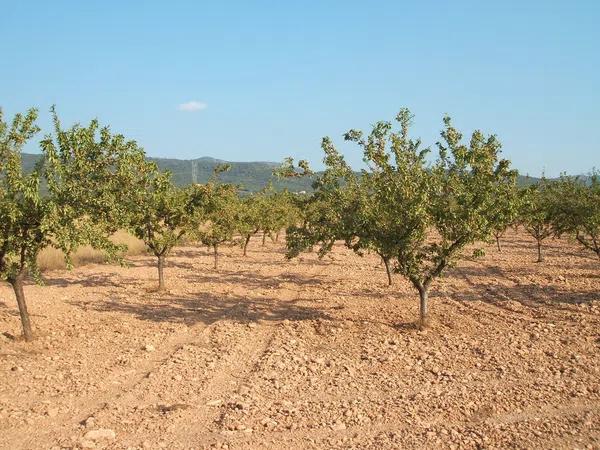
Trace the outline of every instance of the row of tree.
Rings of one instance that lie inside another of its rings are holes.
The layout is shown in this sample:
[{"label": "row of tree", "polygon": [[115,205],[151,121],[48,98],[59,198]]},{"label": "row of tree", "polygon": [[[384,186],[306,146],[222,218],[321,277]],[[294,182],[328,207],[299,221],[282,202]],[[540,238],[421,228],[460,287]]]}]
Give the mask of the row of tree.
[{"label": "row of tree", "polygon": [[600,179],[597,173],[593,173],[589,178],[562,176],[557,180],[544,180],[520,191],[516,202],[518,206],[518,214],[515,224],[522,225],[525,229],[536,241],[537,246],[538,262],[543,262],[543,243],[547,238],[567,236],[575,241],[585,249],[591,251],[600,259]]},{"label": "row of tree", "polygon": [[[164,266],[170,251],[184,238],[204,244],[214,252],[214,268],[218,266],[219,247],[227,243],[239,244],[245,256],[251,237],[262,232],[263,246],[267,237],[277,241],[280,230],[287,228],[286,239],[288,259],[318,246],[320,257],[328,253],[339,239],[357,253],[374,252],[381,257],[391,285],[393,272],[406,276],[419,294],[421,327],[428,322],[428,297],[433,282],[461,259],[482,255],[486,244],[494,240],[501,251],[500,240],[507,228],[522,225],[538,242],[538,260],[542,261],[542,243],[547,237],[569,235],[600,257],[600,182],[596,176],[584,181],[566,176],[520,189],[516,183],[517,173],[501,155],[498,138],[475,131],[467,144],[446,116],[435,158],[408,134],[413,116],[405,108],[396,116],[397,128],[390,122],[378,122],[368,135],[354,129],[345,134],[345,139],[361,147],[366,168],[358,173],[351,168],[328,137],[322,140],[326,170],[315,177],[314,194],[306,197],[274,190],[270,185],[255,195],[239,196],[237,187],[219,182],[219,174],[229,168],[219,165],[209,183],[178,188],[171,182],[170,173],[161,173],[138,145],[94,121],[87,126],[76,125],[64,130],[53,109],[54,131],[42,139],[40,147],[44,157],[32,173],[22,171],[21,150],[39,132],[36,109],[17,115],[8,123],[0,113],[0,276],[14,288],[26,340],[33,337],[23,289],[26,276],[41,280],[36,261],[40,251],[49,245],[63,250],[69,267],[71,254],[83,244],[106,251],[108,258],[121,261],[124,249],[109,239],[117,230],[126,229],[144,242],[157,261],[159,289],[165,289]],[[275,174],[292,178],[312,174],[306,161],[300,161],[297,168],[289,158]]]},{"label": "row of tree", "polygon": [[218,174],[229,167],[221,165],[207,184],[179,188],[172,184],[169,172],[161,173],[154,163],[147,161],[144,151],[133,141],[129,141],[93,120],[88,126],[76,125],[64,130],[53,108],[54,131],[42,139],[40,146],[44,156],[32,173],[24,173],[22,165],[22,149],[40,130],[36,123],[37,111],[33,109],[24,114],[18,114],[10,121],[5,121],[0,109],[0,278],[9,282],[16,296],[25,339],[32,340],[33,334],[23,288],[28,275],[41,282],[36,258],[45,247],[52,246],[63,251],[69,267],[71,255],[83,244],[105,251],[108,258],[121,261],[125,249],[109,239],[118,230],[128,230],[145,243],[149,251],[157,258],[159,289],[165,289],[164,274],[165,261],[170,252],[184,237],[201,242],[213,249],[217,268],[219,246],[226,242],[241,243],[245,255],[250,239],[259,232],[263,232],[263,243],[268,236],[277,239],[279,231],[298,220],[297,198],[286,192],[277,192],[269,186],[255,195],[239,197],[237,186],[219,183]]},{"label": "row of tree", "polygon": [[[341,240],[356,253],[374,252],[380,256],[385,266],[390,285],[392,272],[399,273],[409,280],[420,295],[420,327],[426,326],[428,319],[428,296],[432,283],[461,259],[482,255],[485,244],[495,240],[500,251],[500,239],[508,227],[521,225],[538,241],[538,256],[542,259],[541,242],[549,236],[572,235],[584,246],[600,255],[600,184],[594,175],[589,183],[566,176],[555,182],[544,181],[524,189],[517,187],[517,172],[511,169],[509,161],[499,158],[501,144],[494,135],[487,136],[476,130],[465,144],[460,132],[453,126],[449,117],[445,117],[436,158],[430,158],[428,149],[422,149],[420,140],[411,138],[409,132],[412,116],[406,108],[395,117],[399,127],[395,129],[391,122],[377,122],[368,135],[354,129],[345,134],[345,140],[356,143],[361,148],[366,168],[359,173],[354,172],[329,138],[324,138],[322,144],[326,169],[314,184],[315,193],[303,205],[303,223],[289,227],[287,235],[287,256],[291,258],[318,245],[321,257],[330,251],[335,241]],[[305,162],[296,167],[289,158],[280,173],[289,177],[311,173]]]}]

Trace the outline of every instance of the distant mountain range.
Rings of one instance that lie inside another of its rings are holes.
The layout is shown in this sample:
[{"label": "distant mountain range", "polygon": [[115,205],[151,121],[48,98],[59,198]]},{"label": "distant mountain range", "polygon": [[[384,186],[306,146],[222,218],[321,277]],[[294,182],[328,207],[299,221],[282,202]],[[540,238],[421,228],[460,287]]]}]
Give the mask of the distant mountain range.
[{"label": "distant mountain range", "polygon": [[[173,182],[179,186],[189,185],[193,182],[200,183],[206,183],[212,175],[215,166],[226,163],[231,165],[231,169],[227,172],[221,174],[220,178],[223,182],[239,185],[242,191],[254,192],[260,191],[270,180],[276,189],[287,189],[293,192],[305,191],[309,192],[312,190],[311,185],[313,181],[312,177],[302,177],[280,180],[272,175],[273,170],[281,164],[273,162],[231,162],[208,157],[203,157],[191,160],[186,160],[167,158],[156,158],[150,157],[149,160],[156,162],[161,171],[168,170],[172,173]],[[40,159],[40,154],[31,154],[23,153],[23,166],[26,171],[32,170],[35,164]],[[520,175],[518,182],[522,185],[532,184],[538,182],[539,178]]]},{"label": "distant mountain range", "polygon": [[[293,192],[306,191],[312,191],[311,185],[313,180],[309,177],[302,177],[279,180],[271,173],[281,164],[273,162],[231,162],[208,157],[203,157],[191,160],[186,160],[166,158],[157,158],[149,157],[148,159],[155,162],[161,171],[169,170],[172,174],[172,181],[179,186],[184,186],[193,183],[206,183],[213,173],[214,168],[218,165],[226,163],[231,165],[231,169],[219,175],[219,179],[225,183],[230,183],[238,185],[242,191],[255,192],[260,190],[271,181],[276,189],[287,189]],[[22,158],[23,167],[26,172],[31,171],[42,155],[23,153]]]}]

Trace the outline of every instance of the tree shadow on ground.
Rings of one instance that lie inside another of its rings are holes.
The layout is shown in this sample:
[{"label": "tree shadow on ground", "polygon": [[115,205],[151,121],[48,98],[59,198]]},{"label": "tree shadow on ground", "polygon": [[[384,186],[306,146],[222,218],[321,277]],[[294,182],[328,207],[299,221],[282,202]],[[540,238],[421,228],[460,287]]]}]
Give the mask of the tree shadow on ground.
[{"label": "tree shadow on ground", "polygon": [[[259,257],[264,254],[279,254],[283,257],[286,253],[285,248],[275,247],[269,246],[261,247],[259,243],[255,248],[251,244],[247,249],[247,256],[243,257],[243,248],[241,245],[221,244],[219,247],[219,251],[220,255],[225,255],[235,257],[239,257],[250,260],[255,257]],[[186,258],[211,257],[213,256],[213,249],[205,246],[189,246],[184,248],[178,247],[174,248],[170,256]],[[222,253],[224,249],[227,253]]]},{"label": "tree shadow on ground", "polygon": [[[214,256],[212,252],[187,250],[175,251],[165,259],[165,269],[172,268],[178,268],[188,270],[204,270],[213,267]],[[218,256],[220,266],[226,266],[228,262],[232,261],[240,265],[250,267],[279,267],[288,264],[292,267],[296,265],[282,256],[280,260],[274,260],[261,254],[245,256],[220,252]],[[157,258],[153,256],[145,256],[126,260],[127,267],[141,268],[144,267],[157,267]],[[325,259],[311,258],[307,259],[302,257],[298,260],[300,264],[308,266],[340,266],[340,262],[325,257]],[[194,262],[184,261],[191,258]]]},{"label": "tree shadow on ground", "polygon": [[574,313],[582,313],[574,306],[582,304],[589,304],[595,301],[600,301],[600,293],[590,290],[578,290],[568,286],[548,285],[542,285],[531,282],[522,282],[510,286],[491,284],[483,284],[473,281],[471,277],[484,276],[489,272],[490,267],[474,267],[455,269],[454,274],[460,276],[472,289],[460,292],[460,300],[469,301],[481,301],[515,312],[509,305],[515,301],[528,308],[545,308],[549,310],[559,310]]},{"label": "tree shadow on ground", "polygon": [[[300,257],[289,260],[283,257],[275,260],[271,259],[267,256],[262,257],[259,255],[250,255],[246,257],[236,255],[220,254],[218,258],[227,260],[231,258],[235,260],[235,262],[248,267],[254,266],[265,267],[278,267],[289,264],[290,267],[301,266],[305,267],[316,266],[341,266],[340,262],[326,257],[324,259]],[[210,262],[212,265],[212,255],[210,255]]]},{"label": "tree shadow on ground", "polygon": [[96,311],[128,314],[140,320],[159,322],[181,323],[191,325],[198,323],[210,324],[220,320],[228,320],[244,322],[257,321],[280,321],[287,320],[294,321],[305,320],[326,319],[330,317],[327,312],[328,308],[317,308],[300,305],[298,301],[283,301],[272,298],[242,296],[229,294],[225,295],[215,295],[204,291],[184,296],[178,295],[163,295],[160,299],[147,300],[133,303],[125,301],[108,298],[98,301],[90,302],[70,301],[69,303],[87,310],[91,309]]},{"label": "tree shadow on ground", "polygon": [[[219,283],[226,282],[248,290],[260,288],[273,289],[279,288],[286,284],[293,284],[299,287],[311,285],[316,286],[322,284],[323,280],[317,276],[304,276],[291,273],[285,273],[267,276],[250,271],[243,271],[221,268],[217,269],[198,267],[190,265],[193,270],[180,276],[177,280],[184,280],[189,283],[199,284],[208,283]],[[146,276],[142,278],[125,275],[121,272],[94,273],[62,272],[60,276],[44,275],[44,285],[49,286],[65,288],[76,285],[84,287],[96,287],[119,288],[135,287],[142,289],[147,288],[149,283],[157,283],[158,276]],[[165,268],[166,284],[170,282],[169,270],[178,266],[168,261]],[[145,267],[145,263],[141,262],[133,266]]]},{"label": "tree shadow on ground", "polygon": [[283,287],[283,284],[292,284],[299,288],[302,286],[317,286],[322,284],[324,281],[317,276],[309,277],[287,273],[270,276],[263,275],[249,271],[240,271],[221,269],[212,270],[205,272],[198,272],[191,274],[184,275],[183,279],[195,284],[214,283],[225,282],[248,290],[257,289],[274,289]]},{"label": "tree shadow on ground", "polygon": [[140,280],[139,278],[129,277],[124,277],[123,274],[112,272],[113,273],[78,274],[74,273],[70,273],[70,276],[53,278],[49,277],[44,277],[44,285],[49,286],[65,288],[75,285],[86,287],[107,287],[122,288],[132,286],[141,286],[145,280]]},{"label": "tree shadow on ground", "polygon": [[[542,242],[542,250],[546,256],[550,258],[559,257],[565,255],[580,258],[586,261],[594,261],[599,262],[598,257],[591,251],[584,248],[576,241],[568,237],[549,237]],[[537,257],[537,245],[534,238],[526,234],[516,234],[513,232],[506,237],[501,239],[501,245],[503,249],[516,249],[517,253],[524,254],[530,253],[532,261],[535,261]],[[496,244],[490,244],[490,248]]]}]

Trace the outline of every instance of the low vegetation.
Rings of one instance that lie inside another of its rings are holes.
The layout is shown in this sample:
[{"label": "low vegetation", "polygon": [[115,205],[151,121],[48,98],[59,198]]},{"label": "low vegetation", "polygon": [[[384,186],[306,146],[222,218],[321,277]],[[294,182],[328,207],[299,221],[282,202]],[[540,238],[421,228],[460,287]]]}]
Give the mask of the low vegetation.
[{"label": "low vegetation", "polygon": [[[119,230],[109,239],[115,244],[122,248],[126,248],[124,255],[128,257],[142,255],[148,252],[145,243],[128,232],[123,230]],[[89,264],[103,264],[111,261],[105,251],[95,249],[89,245],[78,248],[71,256],[72,267],[78,267]],[[65,260],[65,254],[59,249],[52,247],[47,247],[40,252],[37,258],[37,266],[41,272],[52,270],[67,269],[67,264]]]}]

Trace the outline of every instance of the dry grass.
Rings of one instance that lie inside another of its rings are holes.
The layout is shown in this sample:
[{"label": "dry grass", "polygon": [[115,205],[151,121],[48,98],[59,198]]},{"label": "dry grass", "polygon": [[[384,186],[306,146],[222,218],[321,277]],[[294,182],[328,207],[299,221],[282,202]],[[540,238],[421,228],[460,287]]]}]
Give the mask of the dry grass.
[{"label": "dry grass", "polygon": [[126,231],[121,230],[116,233],[112,238],[113,242],[120,244],[125,244],[128,248],[126,255],[129,256],[133,256],[143,254],[147,252],[146,247],[143,241],[137,238]]},{"label": "dry grass", "polygon": [[[42,271],[62,269],[66,268],[63,251],[50,247],[43,250],[38,257],[38,265]],[[107,258],[104,252],[96,250],[89,246],[85,246],[77,250],[72,258],[74,266],[80,266],[88,264],[98,264],[105,263]],[[125,231],[118,231],[111,239],[114,243],[127,245],[126,256],[133,256],[142,254],[147,251],[143,242]]]}]

